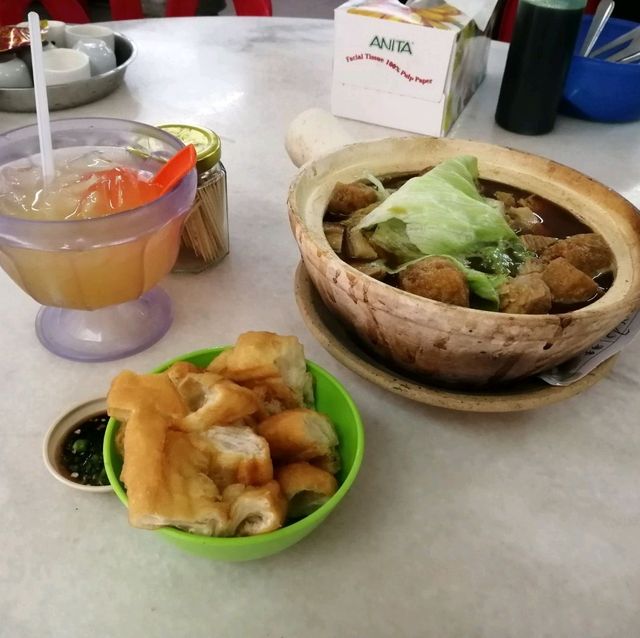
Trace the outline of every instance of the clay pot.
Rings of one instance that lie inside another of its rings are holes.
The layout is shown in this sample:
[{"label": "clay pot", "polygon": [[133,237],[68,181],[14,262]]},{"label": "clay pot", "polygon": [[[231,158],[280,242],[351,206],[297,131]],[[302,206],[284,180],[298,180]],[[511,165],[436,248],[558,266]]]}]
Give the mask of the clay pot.
[{"label": "clay pot", "polygon": [[[288,202],[290,223],[307,270],[324,302],[375,351],[404,369],[448,383],[482,386],[526,377],[563,362],[582,352],[611,330],[640,305],[640,212],[628,201],[603,185],[574,170],[539,156],[488,144],[462,140],[417,137],[388,139],[350,145],[304,165],[290,188]],[[463,153],[478,157],[481,177],[526,190],[559,204],[604,237],[615,255],[616,269],[613,286],[603,297],[587,307],[568,313],[552,315],[520,315],[489,312],[452,306],[407,293],[364,275],[341,260],[330,247],[324,235],[322,221],[329,194],[337,181],[348,182],[362,178],[366,173],[377,175],[417,171]]]}]

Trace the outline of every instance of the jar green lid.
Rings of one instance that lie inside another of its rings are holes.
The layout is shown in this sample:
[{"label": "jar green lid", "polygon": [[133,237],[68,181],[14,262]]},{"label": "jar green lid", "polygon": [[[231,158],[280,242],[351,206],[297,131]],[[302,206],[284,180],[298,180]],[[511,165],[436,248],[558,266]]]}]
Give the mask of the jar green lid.
[{"label": "jar green lid", "polygon": [[220,161],[221,155],[221,141],[217,134],[211,130],[206,128],[197,126],[180,124],[163,124],[158,127],[173,135],[186,144],[193,144],[196,149],[197,155],[197,162],[196,166],[198,173],[202,173],[210,169]]}]

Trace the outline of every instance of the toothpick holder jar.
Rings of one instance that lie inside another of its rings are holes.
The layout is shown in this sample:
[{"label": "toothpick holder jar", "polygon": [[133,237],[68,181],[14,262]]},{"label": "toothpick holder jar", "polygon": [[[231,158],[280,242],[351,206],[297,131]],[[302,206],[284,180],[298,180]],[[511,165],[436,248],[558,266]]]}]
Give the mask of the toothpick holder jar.
[{"label": "toothpick holder jar", "polygon": [[197,155],[198,186],[193,206],[182,231],[180,252],[172,272],[186,272],[195,273],[203,271],[219,263],[229,253],[227,189],[226,169],[221,161],[221,143],[219,137],[209,129],[189,125],[169,124],[160,127],[186,143],[192,143],[196,147]]}]

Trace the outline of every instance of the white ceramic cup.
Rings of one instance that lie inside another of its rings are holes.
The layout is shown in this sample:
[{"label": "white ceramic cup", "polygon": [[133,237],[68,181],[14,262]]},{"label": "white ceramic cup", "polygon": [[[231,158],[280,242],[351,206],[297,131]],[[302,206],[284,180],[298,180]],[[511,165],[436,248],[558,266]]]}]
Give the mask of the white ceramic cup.
[{"label": "white ceramic cup", "polygon": [[59,48],[67,47],[66,38],[66,23],[60,21],[50,20],[48,22],[48,30],[46,39],[55,46]]},{"label": "white ceramic cup", "polygon": [[47,85],[54,85],[65,84],[80,80],[89,79],[91,75],[89,58],[84,52],[63,48],[55,48],[49,50],[43,51],[43,62],[45,79]]},{"label": "white ceramic cup", "polygon": [[[46,41],[52,43],[55,47],[66,47],[66,34],[65,36],[66,23],[59,21],[51,20],[47,20],[48,24],[46,37]],[[29,24],[25,21],[18,24],[16,26],[29,29]]]},{"label": "white ceramic cup", "polygon": [[80,40],[89,38],[102,40],[113,51],[115,47],[115,43],[114,32],[110,29],[101,25],[91,24],[83,24],[79,25],[71,25],[66,27],[66,35],[67,47],[72,48]]},{"label": "white ceramic cup", "polygon": [[86,54],[89,58],[91,75],[94,76],[102,74],[115,69],[117,65],[115,55],[112,49],[109,48],[104,41],[96,39],[82,39],[73,46],[73,50],[80,51]]},{"label": "white ceramic cup", "polygon": [[32,87],[33,85],[27,64],[22,60],[18,58],[12,53],[0,54],[0,88],[25,88]]},{"label": "white ceramic cup", "polygon": [[[16,54],[27,66],[32,77],[33,76],[32,63],[31,51],[30,47],[23,47],[16,52]],[[54,45],[48,42],[43,42],[43,52],[51,49],[55,48]]]}]

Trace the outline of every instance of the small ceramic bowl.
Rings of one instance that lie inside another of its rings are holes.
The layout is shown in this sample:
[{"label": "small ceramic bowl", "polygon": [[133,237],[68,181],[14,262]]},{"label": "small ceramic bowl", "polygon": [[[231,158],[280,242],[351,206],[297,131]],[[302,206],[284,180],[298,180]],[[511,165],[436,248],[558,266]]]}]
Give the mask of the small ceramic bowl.
[{"label": "small ceramic bowl", "polygon": [[[27,65],[30,78],[30,82],[28,86],[33,88],[33,83],[31,80],[33,76],[32,60],[31,51],[30,47],[25,47],[18,50],[16,54],[23,62]],[[47,41],[43,41],[42,46],[43,53],[46,51],[56,48],[53,44]]]},{"label": "small ceramic bowl", "polygon": [[64,22],[52,20],[48,20],[47,40],[57,47],[67,47],[66,38],[66,25]]},{"label": "small ceramic bowl", "polygon": [[106,45],[104,41],[97,39],[84,39],[79,41],[74,45],[73,50],[79,51],[88,56],[90,65],[91,76],[94,76],[109,72],[115,69],[117,65],[116,58],[113,50]]},{"label": "small ceramic bowl", "polygon": [[46,84],[50,86],[70,83],[84,80],[88,80],[91,76],[90,65],[90,60],[87,54],[81,51],[64,48],[54,48],[43,51],[42,59]]},{"label": "small ceramic bowl", "polygon": [[112,492],[112,485],[95,486],[79,484],[69,479],[61,463],[61,448],[68,434],[78,427],[82,422],[106,412],[106,399],[98,398],[76,406],[59,417],[50,428],[45,436],[43,444],[43,458],[45,465],[54,478],[69,487],[82,491],[98,493]]},{"label": "small ceramic bowl", "polygon": [[[66,47],[66,37],[65,33],[66,27],[66,23],[54,20],[47,20],[47,26],[46,39],[56,47]],[[29,28],[29,24],[25,21],[18,24],[16,26],[25,28]]]},{"label": "small ceramic bowl", "polygon": [[114,31],[107,27],[95,24],[82,24],[78,25],[71,25],[66,27],[66,46],[72,49],[78,41],[89,38],[94,39],[99,39],[103,41],[113,50],[115,46],[115,35]]},{"label": "small ceramic bowl", "polygon": [[[184,551],[211,559],[226,561],[246,561],[261,558],[278,553],[303,539],[322,523],[343,498],[352,485],[360,468],[364,449],[364,432],[358,409],[341,383],[319,366],[307,361],[309,370],[314,380],[315,409],[329,417],[334,425],[339,439],[339,451],[342,467],[337,477],[339,486],[336,492],[325,504],[309,515],[273,532],[253,536],[226,538],[204,536],[168,527],[159,529],[158,533]],[[121,423],[111,418],[105,434],[103,455],[108,478],[115,492],[124,505],[128,504],[125,488],[119,479],[122,466],[122,459],[116,448],[115,439]],[[178,357],[160,366],[153,372],[161,372],[177,361],[188,361],[200,367],[205,367],[226,348],[219,347],[195,352]]]},{"label": "small ceramic bowl", "polygon": [[10,53],[0,54],[0,88],[6,88],[10,89],[21,88],[27,88],[33,86],[28,66],[23,60]]}]

